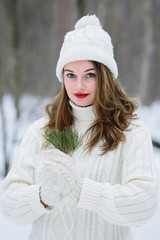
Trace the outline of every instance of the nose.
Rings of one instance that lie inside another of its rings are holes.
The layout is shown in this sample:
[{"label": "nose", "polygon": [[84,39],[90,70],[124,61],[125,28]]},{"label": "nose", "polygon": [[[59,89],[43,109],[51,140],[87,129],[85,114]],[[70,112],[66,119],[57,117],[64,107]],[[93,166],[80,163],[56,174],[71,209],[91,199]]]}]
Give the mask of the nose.
[{"label": "nose", "polygon": [[76,89],[78,90],[82,90],[81,91],[85,89],[85,85],[83,77],[77,77],[76,85]]},{"label": "nose", "polygon": [[76,83],[76,88],[77,90],[81,90],[81,91],[85,89],[85,85],[82,77],[78,77]]}]

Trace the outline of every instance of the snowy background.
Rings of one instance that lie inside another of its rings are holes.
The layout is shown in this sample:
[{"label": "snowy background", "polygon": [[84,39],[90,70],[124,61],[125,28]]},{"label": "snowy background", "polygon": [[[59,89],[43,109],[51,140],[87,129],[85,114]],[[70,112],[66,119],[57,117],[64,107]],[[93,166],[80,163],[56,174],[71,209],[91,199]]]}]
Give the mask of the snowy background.
[{"label": "snowy background", "polygon": [[[18,121],[16,119],[16,112],[14,106],[14,101],[10,95],[5,95],[3,99],[2,104],[0,107],[1,114],[3,110],[3,117],[5,118],[6,128],[6,137],[7,155],[10,160],[10,165],[14,161],[17,151],[19,143],[25,131],[32,122],[40,117],[44,115],[44,110],[45,106],[49,101],[49,99],[44,99],[38,98],[28,95],[23,95],[20,102],[20,117]],[[6,218],[0,210],[0,240],[27,240],[31,229],[31,225],[19,225],[13,222]],[[150,130],[152,138],[160,143],[160,102],[155,102],[149,107],[144,106],[140,106],[138,113],[143,121],[144,121]],[[157,210],[153,218],[147,223],[143,226],[138,228],[133,228],[132,230],[135,240],[160,240],[160,226],[159,228],[160,220],[160,206],[158,206]],[[3,141],[2,120],[5,120],[1,118],[0,121],[0,176],[2,176],[4,171],[3,150]],[[154,148],[155,159],[157,166],[157,171],[159,174],[160,166],[160,149]]]}]

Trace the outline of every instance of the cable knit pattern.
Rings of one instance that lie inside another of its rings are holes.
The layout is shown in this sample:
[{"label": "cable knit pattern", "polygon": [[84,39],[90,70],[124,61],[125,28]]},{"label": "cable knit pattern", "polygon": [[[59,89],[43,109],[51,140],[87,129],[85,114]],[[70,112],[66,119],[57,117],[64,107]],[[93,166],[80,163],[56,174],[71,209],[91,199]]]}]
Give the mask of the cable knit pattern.
[{"label": "cable knit pattern", "polygon": [[[71,193],[65,197],[51,210],[44,208],[39,199],[39,189],[40,185],[39,177],[44,151],[42,151],[44,142],[41,129],[45,124],[48,119],[44,118],[35,122],[27,131],[22,141],[17,159],[14,163],[10,172],[1,185],[1,191],[0,200],[3,211],[13,220],[20,223],[33,223],[32,231],[29,240],[36,240],[109,240],[133,240],[130,226],[139,226],[144,223],[154,214],[157,202],[157,177],[154,164],[151,140],[148,131],[143,123],[139,120],[134,121],[135,125],[131,125],[132,130],[126,133],[126,143],[120,143],[116,150],[109,152],[102,156],[99,155],[100,151],[98,146],[89,154],[83,151],[87,137],[85,138],[82,146],[70,157],[75,169],[75,174],[78,180],[78,183]],[[74,117],[75,117],[74,126],[77,130],[79,134],[83,134],[89,128],[96,118],[92,106],[86,108],[78,107],[71,103]],[[52,157],[47,157],[47,161],[51,161]]]}]

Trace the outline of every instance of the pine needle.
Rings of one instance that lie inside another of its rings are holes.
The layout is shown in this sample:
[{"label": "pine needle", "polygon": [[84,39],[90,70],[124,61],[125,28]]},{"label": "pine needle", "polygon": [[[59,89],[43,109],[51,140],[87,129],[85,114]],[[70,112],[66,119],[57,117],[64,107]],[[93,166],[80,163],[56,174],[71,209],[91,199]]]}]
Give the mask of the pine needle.
[{"label": "pine needle", "polygon": [[69,128],[64,128],[64,130],[60,131],[56,129],[53,131],[52,132],[50,128],[46,128],[44,131],[44,138],[58,149],[62,151],[67,154],[71,154],[77,149],[81,146],[82,142],[82,136],[78,136],[78,134],[76,130],[72,130]]}]

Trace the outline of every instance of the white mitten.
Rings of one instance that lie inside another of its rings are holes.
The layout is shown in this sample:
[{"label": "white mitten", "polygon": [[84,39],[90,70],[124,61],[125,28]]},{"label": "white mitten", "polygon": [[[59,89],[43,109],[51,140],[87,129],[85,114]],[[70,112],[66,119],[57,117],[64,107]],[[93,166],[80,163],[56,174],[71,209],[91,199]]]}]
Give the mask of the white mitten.
[{"label": "white mitten", "polygon": [[39,170],[39,176],[41,188],[41,193],[40,191],[42,201],[47,205],[50,206],[55,206],[62,198],[63,197],[70,193],[74,188],[76,183],[76,168],[75,166],[72,158],[66,154],[57,149],[50,149],[42,152],[40,158],[41,166]]},{"label": "white mitten", "polygon": [[84,180],[82,178],[78,178],[76,182],[76,184],[73,190],[71,190],[73,191],[69,193],[66,197],[66,200],[67,198],[72,200],[74,202],[78,202],[80,197],[81,192],[83,183]]}]

